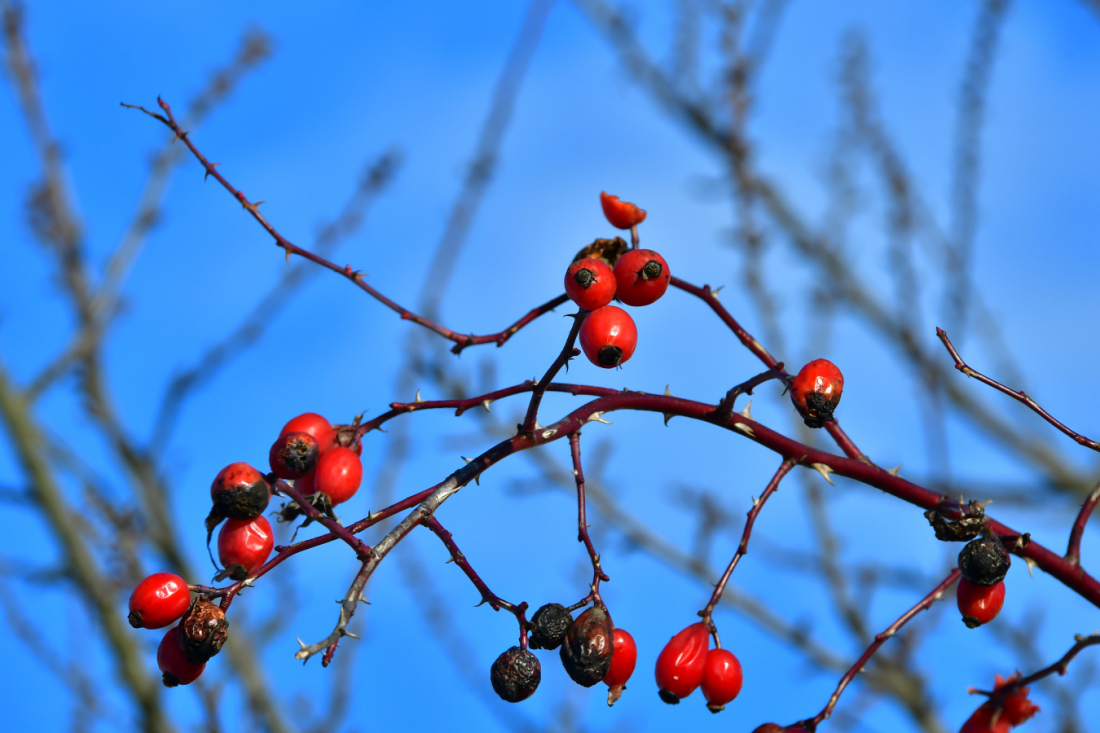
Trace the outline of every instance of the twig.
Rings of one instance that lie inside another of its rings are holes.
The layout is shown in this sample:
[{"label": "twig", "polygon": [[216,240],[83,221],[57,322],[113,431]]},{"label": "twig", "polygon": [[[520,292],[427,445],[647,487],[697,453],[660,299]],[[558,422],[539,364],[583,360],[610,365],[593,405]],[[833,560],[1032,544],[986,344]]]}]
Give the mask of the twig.
[{"label": "twig", "polygon": [[822,711],[812,719],[800,721],[799,725],[808,726],[810,731],[816,730],[816,726],[824,720],[829,718],[841,695],[856,675],[863,671],[866,664],[883,644],[895,635],[906,624],[919,613],[931,607],[934,602],[941,599],[943,594],[962,575],[956,567],[931,593],[907,611],[884,631],[876,636],[874,641],[845,674],[841,679],[835,691]]},{"label": "twig", "polygon": [[993,704],[998,705],[1018,690],[1035,682],[1056,673],[1061,676],[1065,674],[1071,661],[1084,649],[1091,646],[1100,645],[1100,631],[1087,636],[1081,635],[1075,635],[1075,644],[1055,663],[1032,674],[1017,680],[1013,680],[994,691],[989,692],[973,689],[969,690],[973,694],[982,694],[988,696]]},{"label": "twig", "polygon": [[1080,445],[1100,452],[1100,444],[1077,433],[1067,427],[1051,415],[1022,391],[1017,392],[973,369],[965,363],[951,342],[947,334],[943,329],[937,328],[936,333],[954,360],[956,369],[973,378],[1009,396],[1026,405],[1048,422]]},{"label": "twig", "polygon": [[748,513],[741,540],[735,553],[718,583],[707,605],[699,614],[703,621],[711,631],[717,647],[721,648],[720,638],[712,619],[713,611],[721,599],[730,578],[741,557],[747,554],[749,542],[755,521],[767,500],[778,488],[781,481],[795,465],[794,461],[785,459],[775,473],[758,499],[753,499],[753,504]]},{"label": "twig", "polygon": [[561,369],[566,366],[570,360],[581,352],[574,346],[580,329],[588,314],[583,309],[573,316],[574,322],[561,351],[546,371],[541,380],[534,384],[526,415],[520,429],[524,432],[530,432],[536,429],[538,409],[543,395],[554,378]]},{"label": "twig", "polygon": [[586,513],[586,502],[585,485],[580,450],[580,431],[578,430],[569,434],[569,439],[574,475],[577,491],[578,515],[578,541],[583,543],[590,557],[593,570],[593,577],[590,588],[590,594],[581,603],[591,600],[597,605],[603,607],[603,602],[599,592],[600,581],[609,581],[610,579],[603,571],[599,554],[595,550],[589,534]]},{"label": "twig", "polygon": [[1100,499],[1100,485],[1099,483],[1083,504],[1077,516],[1071,529],[1067,550],[1065,557],[1071,564],[1080,564],[1080,545],[1087,522]]}]

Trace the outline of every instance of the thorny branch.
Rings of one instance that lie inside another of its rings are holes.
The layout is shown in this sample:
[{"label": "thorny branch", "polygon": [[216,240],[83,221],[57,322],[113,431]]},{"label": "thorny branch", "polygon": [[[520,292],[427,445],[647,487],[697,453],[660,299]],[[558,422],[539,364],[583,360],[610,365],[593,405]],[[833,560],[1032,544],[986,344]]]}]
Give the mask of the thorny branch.
[{"label": "thorny branch", "polygon": [[595,550],[588,531],[589,526],[587,522],[585,484],[580,451],[580,430],[568,434],[574,475],[577,492],[578,518],[578,541],[583,543],[589,555],[593,570],[593,577],[590,588],[590,593],[582,602],[593,601],[595,605],[603,607],[604,604],[599,592],[600,581],[609,581],[610,579],[603,571],[599,554]]}]

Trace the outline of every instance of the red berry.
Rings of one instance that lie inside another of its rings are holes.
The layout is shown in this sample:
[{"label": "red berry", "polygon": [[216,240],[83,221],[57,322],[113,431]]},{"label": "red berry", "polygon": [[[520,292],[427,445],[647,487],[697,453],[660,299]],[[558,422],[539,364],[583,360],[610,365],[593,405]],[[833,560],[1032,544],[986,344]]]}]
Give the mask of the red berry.
[{"label": "red berry", "polygon": [[965,624],[970,628],[975,628],[991,621],[998,615],[1003,606],[1005,595],[1005,587],[1003,581],[990,586],[976,585],[961,577],[957,590],[957,603]]},{"label": "red berry", "polygon": [[627,631],[615,627],[613,634],[614,648],[611,665],[602,681],[610,687],[625,685],[635,670],[637,659],[637,647],[633,638]]},{"label": "red berry", "polygon": [[313,470],[321,452],[316,438],[308,433],[302,432],[290,432],[282,435],[275,441],[269,452],[269,462],[273,473],[281,479],[288,480],[300,478]]},{"label": "red berry", "polygon": [[615,306],[605,306],[587,314],[580,330],[580,341],[581,347],[588,359],[594,364],[603,368],[614,368],[629,360],[634,353],[637,343],[637,329],[632,317],[622,309]]},{"label": "red berry", "polygon": [[211,517],[245,520],[259,516],[266,508],[270,500],[271,490],[263,475],[256,469],[246,463],[238,462],[225,467],[216,477],[211,486],[210,493],[214,505]]},{"label": "red berry", "polygon": [[[1029,687],[1021,687],[1002,700],[996,702],[992,699],[982,704],[969,718],[959,733],[986,733],[990,731],[997,733],[1004,733],[1014,726],[1018,726],[1031,719],[1041,709],[1028,699]],[[1006,680],[996,675],[994,690],[999,689],[1019,678],[1019,673]],[[997,724],[992,724],[993,718],[997,718]]]},{"label": "red berry", "polygon": [[601,259],[585,258],[572,263],[567,270],[564,281],[566,293],[580,308],[592,311],[609,304],[616,294],[616,279],[611,267]]},{"label": "red berry", "polygon": [[350,449],[340,445],[324,453],[319,460],[313,478],[314,490],[328,495],[334,506],[347,501],[355,495],[361,484],[363,471],[360,458]]},{"label": "red berry", "polygon": [[646,211],[632,203],[620,201],[618,196],[609,195],[602,191],[600,197],[601,205],[606,218],[616,228],[627,230],[641,223],[646,217]]},{"label": "red berry", "polygon": [[759,726],[752,731],[752,733],[783,733],[784,729],[780,726],[774,723],[766,723]]},{"label": "red berry", "polygon": [[743,681],[742,668],[736,656],[726,649],[712,649],[707,653],[701,687],[704,696],[712,713],[723,711],[724,706],[736,698],[741,690]]},{"label": "red berry", "polygon": [[790,386],[790,395],[793,403],[807,426],[813,428],[820,428],[833,419],[833,413],[841,399],[844,383],[843,375],[833,363],[825,359],[817,359],[805,365],[795,377]]},{"label": "red berry", "polygon": [[185,653],[178,643],[178,627],[173,627],[164,636],[157,652],[157,661],[159,669],[163,673],[162,682],[167,687],[174,687],[191,683],[201,675],[205,667],[205,663],[195,664],[188,660]]},{"label": "red berry", "polygon": [[709,644],[709,629],[701,622],[689,626],[674,636],[666,645],[659,655],[656,665],[656,679],[661,699],[668,704],[678,704],[680,700],[688,696],[702,683]]},{"label": "red berry", "polygon": [[322,416],[315,413],[303,413],[289,421],[280,432],[280,436],[293,432],[304,432],[313,436],[316,440],[322,453],[326,451],[336,443],[337,433],[330,423]]},{"label": "red berry", "polygon": [[1006,719],[999,719],[996,724],[967,721],[960,730],[960,733],[1009,733],[1012,727]]},{"label": "red berry", "polygon": [[661,255],[651,250],[639,249],[627,252],[617,261],[614,270],[616,281],[616,294],[623,303],[632,306],[644,306],[652,303],[661,298],[668,288],[671,276],[667,263]]},{"label": "red berry", "polygon": [[190,605],[190,595],[187,583],[180,577],[171,573],[155,573],[143,580],[134,590],[129,601],[129,624],[135,628],[159,629],[169,625],[181,617]]},{"label": "red berry", "polygon": [[250,520],[229,520],[221,529],[218,540],[218,551],[221,562],[225,567],[224,574],[235,580],[242,580],[265,563],[273,548],[274,540],[271,525],[265,517],[260,516]]}]

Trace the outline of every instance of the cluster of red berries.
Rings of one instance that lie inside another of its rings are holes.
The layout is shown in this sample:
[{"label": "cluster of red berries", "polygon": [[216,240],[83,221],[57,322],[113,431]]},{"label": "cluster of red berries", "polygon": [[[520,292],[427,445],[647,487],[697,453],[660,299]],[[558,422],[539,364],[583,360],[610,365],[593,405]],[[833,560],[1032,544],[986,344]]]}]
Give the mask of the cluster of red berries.
[{"label": "cluster of red berries", "polygon": [[673,636],[658,656],[655,673],[661,699],[668,704],[676,704],[693,693],[697,688],[701,688],[709,710],[714,713],[724,710],[725,705],[733,701],[741,691],[743,680],[742,668],[736,656],[727,649],[709,647],[711,634],[707,624],[700,622],[689,626]]},{"label": "cluster of red berries", "polygon": [[[586,313],[579,334],[581,349],[592,363],[603,368],[616,368],[631,358],[637,345],[638,333],[634,321],[626,311],[609,303],[616,298],[628,306],[646,306],[660,299],[667,290],[671,277],[667,263],[659,253],[646,249],[632,249],[625,252],[612,248],[587,252],[588,248],[568,267],[564,280],[566,295]],[[615,196],[601,193],[601,202],[606,217],[612,225],[622,229],[633,229],[645,219],[646,212],[631,203],[621,201]]]},{"label": "cluster of red berries", "polygon": [[[212,507],[206,521],[209,541],[215,528],[222,524],[216,545],[222,567],[215,579],[245,580],[265,564],[275,544],[271,523],[264,517],[277,479],[290,480],[307,501],[331,514],[332,507],[348,500],[358,491],[362,479],[361,448],[353,425],[338,428],[316,413],[304,413],[287,422],[269,452],[271,474],[265,475],[247,463],[236,462],[220,470],[210,488]],[[188,585],[181,577],[170,573],[155,573],[141,582],[130,597],[128,622],[135,628],[159,629],[180,621],[164,635],[156,657],[166,686],[186,685],[200,677],[208,660],[219,652],[228,637],[228,623],[223,610],[200,595],[193,603]],[[287,519],[297,516],[294,509],[283,509],[282,518]]]}]

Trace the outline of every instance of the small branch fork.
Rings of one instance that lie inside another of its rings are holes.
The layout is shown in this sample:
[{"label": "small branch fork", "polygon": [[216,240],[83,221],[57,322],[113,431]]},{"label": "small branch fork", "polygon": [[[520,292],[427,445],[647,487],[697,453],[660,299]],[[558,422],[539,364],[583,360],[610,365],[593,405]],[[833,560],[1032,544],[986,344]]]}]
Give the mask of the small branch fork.
[{"label": "small branch fork", "polygon": [[864,671],[864,667],[881,646],[919,613],[928,609],[937,601],[941,599],[945,591],[951,587],[960,577],[960,571],[956,568],[930,593],[918,603],[907,611],[884,631],[876,636],[872,643],[841,679],[835,691],[822,711],[813,718],[796,724],[815,732],[817,726],[824,720],[830,717],[843,692],[856,675]]},{"label": "small branch fork", "polygon": [[569,433],[569,439],[578,500],[578,541],[583,543],[590,557],[593,569],[593,578],[590,589],[590,594],[580,602],[582,606],[590,600],[596,605],[606,609],[599,592],[600,581],[609,582],[610,578],[603,572],[600,557],[596,552],[589,535],[586,514],[585,482],[583,472],[580,449],[580,430]]},{"label": "small branch fork", "polygon": [[345,542],[354,550],[358,559],[365,562],[372,556],[372,549],[339,522],[326,516],[311,505],[298,490],[286,482],[271,475],[268,479],[274,479],[274,485],[277,491],[287,495],[299,505],[300,509],[308,518],[321,524],[335,537]]},{"label": "small branch fork", "polygon": [[537,413],[543,395],[554,378],[562,367],[567,367],[569,361],[581,352],[574,346],[582,324],[589,312],[582,310],[573,315],[574,322],[562,350],[541,379],[533,385],[532,394],[526,415],[521,427],[521,432],[532,433],[537,427]]},{"label": "small branch fork", "polygon": [[1065,560],[1075,565],[1080,565],[1080,547],[1085,527],[1093,511],[1100,499],[1100,483],[1085,500],[1071,529]]},{"label": "small branch fork", "polygon": [[435,517],[431,516],[423,522],[426,527],[439,537],[450,552],[452,561],[463,571],[480,593],[482,599],[478,606],[487,602],[494,611],[505,610],[513,614],[519,623],[520,633],[520,648],[528,649],[527,624],[525,613],[529,606],[525,601],[517,605],[507,602],[492,592],[472,567],[453,539],[452,533],[445,529]]},{"label": "small branch fork", "polygon": [[753,499],[753,505],[747,515],[746,523],[740,543],[726,570],[717,585],[707,605],[699,614],[711,632],[717,648],[721,648],[720,638],[716,627],[712,619],[713,612],[720,600],[731,576],[740,559],[747,553],[752,531],[757,517],[770,496],[777,490],[781,481],[796,464],[792,459],[785,459],[772,478],[759,499]]},{"label": "small branch fork", "polygon": [[393,301],[366,283],[362,273],[352,269],[350,265],[342,267],[289,241],[259,212],[259,207],[263,202],[250,202],[244,193],[234,187],[216,169],[219,164],[210,162],[197,148],[177,122],[169,104],[158,97],[158,104],[165,114],[153,112],[139,105],[120,103],[123,107],[140,111],[164,124],[175,134],[175,140],[181,140],[204,168],[206,177],[214,177],[254,218],[286,253],[288,259],[292,254],[300,256],[345,277],[366,293],[400,315],[402,319],[412,321],[454,342],[453,352],[457,354],[467,347],[488,343],[496,343],[498,347],[502,345],[522,328],[540,316],[567,302],[568,298],[563,294],[533,309],[505,330],[497,333],[478,336],[458,333],[412,312]]},{"label": "small branch fork", "polygon": [[1087,636],[1081,635],[1075,635],[1075,644],[1055,663],[1032,674],[1022,678],[1011,681],[994,691],[990,692],[972,688],[968,689],[971,694],[979,694],[987,696],[994,705],[1000,707],[1006,699],[1020,689],[1044,678],[1056,673],[1060,676],[1065,675],[1069,664],[1081,651],[1090,646],[1100,645],[1100,631]]},{"label": "small branch fork", "polygon": [[1073,431],[1055,418],[1022,391],[1017,392],[973,369],[965,363],[943,329],[937,328],[936,333],[955,362],[955,368],[968,376],[977,380],[1009,396],[1026,405],[1048,422],[1080,445],[1100,452],[1100,444]]}]

